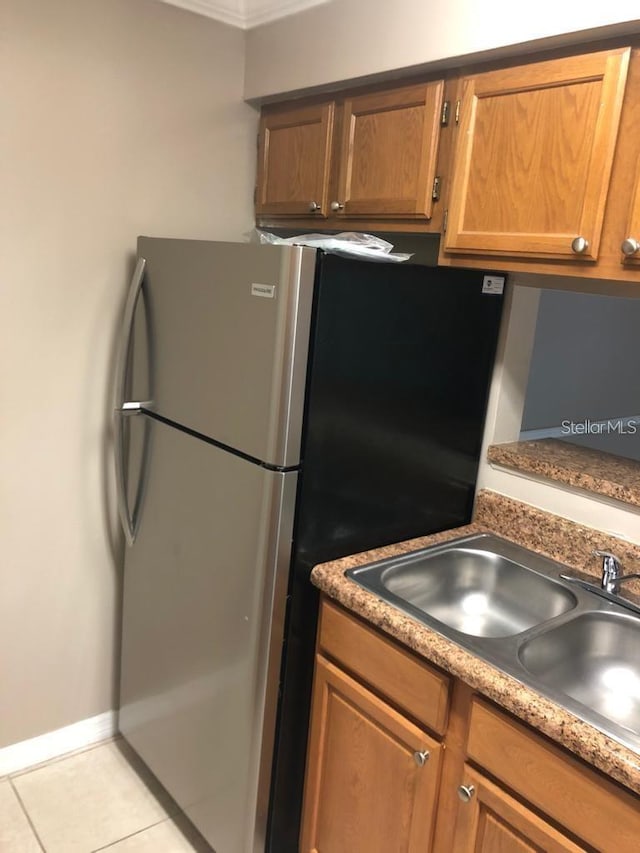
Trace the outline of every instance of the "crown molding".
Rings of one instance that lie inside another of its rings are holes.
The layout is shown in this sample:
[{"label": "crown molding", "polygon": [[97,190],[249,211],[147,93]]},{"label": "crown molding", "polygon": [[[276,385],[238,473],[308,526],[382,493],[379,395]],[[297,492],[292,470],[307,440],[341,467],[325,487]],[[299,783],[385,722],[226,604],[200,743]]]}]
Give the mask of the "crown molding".
[{"label": "crown molding", "polygon": [[243,29],[249,29],[278,19],[315,6],[330,2],[330,0],[227,0],[164,0],[160,1],[213,19]]},{"label": "crown molding", "polygon": [[232,1],[227,3],[214,0],[161,0],[161,2],[181,8],[216,20],[242,29],[246,28],[246,18],[243,7],[243,0]]},{"label": "crown molding", "polygon": [[249,29],[313,7],[331,2],[331,0],[245,0],[245,28]]}]

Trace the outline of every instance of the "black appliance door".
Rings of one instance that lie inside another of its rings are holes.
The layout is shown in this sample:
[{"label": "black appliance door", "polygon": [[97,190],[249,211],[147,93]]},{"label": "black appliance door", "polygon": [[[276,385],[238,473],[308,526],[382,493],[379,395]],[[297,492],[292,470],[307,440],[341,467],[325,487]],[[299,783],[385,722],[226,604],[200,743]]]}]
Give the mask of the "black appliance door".
[{"label": "black appliance door", "polygon": [[270,850],[274,853],[293,853],[297,848],[298,820],[301,804],[317,610],[317,592],[309,583],[309,573],[316,563],[465,524],[471,516],[488,397],[503,304],[499,282],[504,276],[476,271],[408,265],[377,264],[327,255],[320,257],[303,437],[303,470],[298,499],[277,754],[272,792]]}]

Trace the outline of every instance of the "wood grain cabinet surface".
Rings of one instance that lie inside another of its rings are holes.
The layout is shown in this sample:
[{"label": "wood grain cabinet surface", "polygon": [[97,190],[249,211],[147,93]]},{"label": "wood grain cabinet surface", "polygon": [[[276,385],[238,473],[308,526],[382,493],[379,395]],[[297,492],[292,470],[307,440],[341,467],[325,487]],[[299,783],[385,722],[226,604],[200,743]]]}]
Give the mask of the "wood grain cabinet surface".
[{"label": "wood grain cabinet surface", "polygon": [[[322,599],[300,849],[302,853],[431,853],[576,853],[580,851],[637,852],[640,835],[640,798],[478,695],[462,681],[451,678],[327,599]],[[433,723],[425,726],[415,718],[415,697],[436,707],[427,716]],[[405,654],[409,669],[398,663]],[[450,706],[448,714],[441,707],[443,700]],[[408,690],[401,686],[406,679],[412,682]],[[432,730],[434,720],[441,732]]]},{"label": "wood grain cabinet surface", "polygon": [[318,656],[316,663],[310,750],[304,808],[305,816],[300,850],[309,853],[421,853],[429,847],[434,825],[442,746],[421,729],[337,667]]},{"label": "wood grain cabinet surface", "polygon": [[460,117],[457,137],[447,230],[444,246],[446,252],[478,252],[507,255],[572,259],[597,259],[621,112],[630,50],[626,48],[508,68],[466,77],[461,82]]},{"label": "wood grain cabinet surface", "polygon": [[[342,228],[346,221],[351,229],[355,223],[416,222],[431,223],[439,194],[437,172],[441,133],[444,81],[437,80],[389,89],[346,95],[324,103],[301,102],[298,106],[266,107],[262,112],[258,142],[258,170],[256,194],[256,216],[259,223],[311,219],[321,227]],[[439,229],[441,217],[432,226]]]},{"label": "wood grain cabinet surface", "polygon": [[363,95],[346,99],[343,106],[342,137],[339,158],[339,179],[336,202],[340,206],[335,215],[345,217],[394,217],[430,219],[433,213],[435,180],[444,85],[443,80],[390,91]]},{"label": "wood grain cabinet surface", "polygon": [[[637,158],[636,176],[634,189],[629,206],[629,212],[626,221],[626,227],[621,230],[623,237],[620,248],[623,256],[622,259],[623,264],[629,269],[635,268],[640,270],[640,153]],[[640,134],[640,126],[637,133]]]},{"label": "wood grain cabinet surface", "polygon": [[[640,799],[630,792],[626,792],[527,727],[504,714],[488,703],[475,696],[471,705],[467,750],[467,758],[484,769],[529,804],[531,808],[539,811],[592,848],[619,853],[635,853],[640,835]],[[462,804],[459,814],[465,810]]]},{"label": "wood grain cabinet surface", "polygon": [[446,232],[441,240],[439,264],[472,267],[497,266],[505,270],[617,280],[637,281],[640,264],[640,48],[619,47],[465,76],[458,81],[459,121],[453,133],[452,173],[446,205]]},{"label": "wood grain cabinet surface", "polygon": [[469,765],[464,765],[464,785],[469,794],[469,801],[460,807],[456,822],[453,848],[460,853],[538,853],[542,851],[549,853],[579,853],[585,849],[576,844],[535,813]]},{"label": "wood grain cabinet surface", "polygon": [[293,216],[312,215],[326,218],[327,212],[335,104],[330,102],[290,108],[280,108],[263,112],[261,117],[258,141],[258,172],[256,194],[256,215]]},{"label": "wood grain cabinet surface", "polygon": [[512,60],[486,71],[480,66],[464,75],[451,71],[441,79],[383,88],[377,86],[333,96],[263,107],[260,123],[255,211],[259,227],[285,227],[301,231],[326,229],[441,234],[438,264],[638,282],[640,271],[640,48],[636,39],[631,47],[597,43],[577,48],[569,55],[517,63]]}]

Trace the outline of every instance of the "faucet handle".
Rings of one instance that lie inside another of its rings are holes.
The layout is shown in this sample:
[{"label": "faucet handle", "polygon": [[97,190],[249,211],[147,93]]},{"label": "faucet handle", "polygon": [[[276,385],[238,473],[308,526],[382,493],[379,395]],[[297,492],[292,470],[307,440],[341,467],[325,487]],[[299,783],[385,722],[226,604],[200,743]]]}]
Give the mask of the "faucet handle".
[{"label": "faucet handle", "polygon": [[601,588],[611,593],[616,593],[619,580],[622,574],[622,565],[618,557],[612,553],[604,550],[595,549],[592,554],[603,558]]},{"label": "faucet handle", "polygon": [[595,556],[600,556],[604,558],[610,558],[614,560],[619,563],[620,562],[616,555],[608,551],[598,549],[594,549],[591,553]]}]

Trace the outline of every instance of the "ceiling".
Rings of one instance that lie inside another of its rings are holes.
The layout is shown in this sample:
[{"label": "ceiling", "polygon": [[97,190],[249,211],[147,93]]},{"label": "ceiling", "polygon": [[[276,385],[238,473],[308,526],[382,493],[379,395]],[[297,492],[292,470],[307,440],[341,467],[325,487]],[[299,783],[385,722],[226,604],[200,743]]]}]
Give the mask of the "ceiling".
[{"label": "ceiling", "polygon": [[248,29],[286,16],[310,7],[320,5],[332,0],[163,0],[161,1],[243,29]]}]

